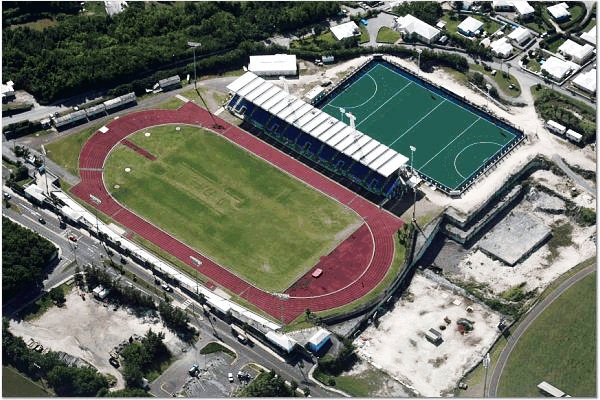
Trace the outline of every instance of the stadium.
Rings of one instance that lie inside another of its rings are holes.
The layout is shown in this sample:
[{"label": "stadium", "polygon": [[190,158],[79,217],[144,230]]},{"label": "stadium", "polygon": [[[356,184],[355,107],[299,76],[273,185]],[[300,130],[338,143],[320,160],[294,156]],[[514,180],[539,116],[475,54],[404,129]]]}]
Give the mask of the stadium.
[{"label": "stadium", "polygon": [[403,194],[412,166],[417,174],[436,188],[450,195],[459,195],[472,185],[491,167],[524,140],[524,133],[507,122],[494,117],[451,92],[427,82],[380,55],[375,55],[353,73],[309,104],[249,72],[227,87],[234,94],[229,104],[230,110],[253,125],[263,133],[311,161],[327,169],[335,176],[348,179],[374,194],[388,199]]},{"label": "stadium", "polygon": [[138,237],[198,272],[204,286],[212,291],[218,287],[287,324],[309,309],[314,313],[346,306],[377,289],[388,276],[397,253],[396,233],[404,222],[380,206],[388,200],[402,197],[411,183],[417,184],[416,174],[450,195],[464,190],[523,139],[523,132],[417,77],[376,55],[310,105],[251,72],[247,72],[229,85],[230,97],[225,107],[243,120],[243,130],[189,101],[177,110],[149,110],[128,114],[106,124],[85,143],[79,157],[80,182],[71,192],[127,229],[129,238]]}]

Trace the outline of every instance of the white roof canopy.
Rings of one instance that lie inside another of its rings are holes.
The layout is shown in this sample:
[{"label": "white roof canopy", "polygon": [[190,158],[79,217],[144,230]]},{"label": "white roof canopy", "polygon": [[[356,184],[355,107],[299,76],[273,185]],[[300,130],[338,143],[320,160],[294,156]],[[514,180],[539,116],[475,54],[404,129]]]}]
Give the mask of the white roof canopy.
[{"label": "white roof canopy", "polygon": [[[313,137],[317,138],[343,154],[357,161],[387,178],[408,162],[408,158],[374,139],[340,121],[319,109],[294,96],[287,93],[271,82],[267,81],[251,72],[247,72],[227,86],[230,91],[239,95],[265,110]],[[260,95],[255,94],[260,91]]]},{"label": "white roof canopy", "polygon": [[279,73],[292,75],[297,72],[296,55],[280,54],[274,55],[264,55],[250,56],[250,61],[248,66],[248,70],[259,74]]}]

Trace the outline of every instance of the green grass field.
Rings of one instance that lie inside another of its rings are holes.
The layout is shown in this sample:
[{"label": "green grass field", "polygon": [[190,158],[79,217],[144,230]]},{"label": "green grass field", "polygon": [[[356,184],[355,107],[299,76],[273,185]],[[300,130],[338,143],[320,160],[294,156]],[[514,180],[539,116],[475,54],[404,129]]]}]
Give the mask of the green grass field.
[{"label": "green grass field", "polygon": [[498,397],[541,397],[536,385],[545,380],[573,397],[596,397],[596,274],[594,273],[580,281],[557,299],[538,317],[521,338],[511,354],[500,381],[498,391]]},{"label": "green grass field", "polygon": [[388,27],[381,27],[378,32],[377,37],[377,42],[384,43],[395,43],[401,37],[400,33],[399,33],[392,29]]},{"label": "green grass field", "polygon": [[[114,149],[105,163],[105,183],[116,199],[140,215],[260,288],[272,291],[282,291],[332,249],[362,222],[353,212],[217,135],[192,127],[182,126],[178,133],[173,126],[162,126],[134,133],[129,139],[159,158],[153,162],[121,144]],[[126,167],[133,169],[130,173],[123,172]],[[152,132],[150,137],[145,137],[144,132]]]},{"label": "green grass field", "polygon": [[320,108],[335,118],[340,118],[340,107],[353,114],[356,118],[357,129],[407,157],[411,156],[410,146],[415,146],[414,166],[419,172],[452,189],[458,188],[466,179],[477,171],[486,161],[497,153],[513,139],[514,135],[472,112],[448,98],[440,95],[396,72],[384,64],[377,63],[366,73]]},{"label": "green grass field", "polygon": [[40,385],[21,374],[12,368],[6,367],[2,367],[2,397],[51,397],[52,394],[44,390]]}]

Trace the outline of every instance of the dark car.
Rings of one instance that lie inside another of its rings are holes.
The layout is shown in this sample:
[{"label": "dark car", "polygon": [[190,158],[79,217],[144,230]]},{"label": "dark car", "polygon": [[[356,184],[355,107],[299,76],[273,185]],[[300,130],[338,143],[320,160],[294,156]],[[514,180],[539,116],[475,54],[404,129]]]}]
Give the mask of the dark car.
[{"label": "dark car", "polygon": [[44,218],[43,217],[39,217],[38,220],[41,224],[46,224],[46,222]]},{"label": "dark car", "polygon": [[118,368],[120,367],[120,365],[117,359],[116,359],[112,357],[110,359],[109,357],[109,362],[113,367]]}]

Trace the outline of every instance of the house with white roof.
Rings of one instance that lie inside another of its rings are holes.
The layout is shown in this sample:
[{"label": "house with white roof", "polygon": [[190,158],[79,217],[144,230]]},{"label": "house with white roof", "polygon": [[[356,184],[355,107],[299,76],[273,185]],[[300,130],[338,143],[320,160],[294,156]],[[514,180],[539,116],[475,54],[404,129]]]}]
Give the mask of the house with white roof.
[{"label": "house with white roof", "polygon": [[561,81],[570,73],[578,68],[577,65],[569,61],[562,60],[556,57],[550,57],[541,65],[541,70],[546,72],[550,77],[556,81]]},{"label": "house with white roof", "polygon": [[526,1],[513,1],[512,3],[515,10],[521,19],[527,19],[533,16],[535,11],[535,9]]},{"label": "house with white roof", "polygon": [[504,37],[498,40],[491,42],[490,47],[492,51],[497,57],[506,58],[510,56],[514,47],[509,43],[508,38]]},{"label": "house with white roof", "polygon": [[464,35],[471,37],[476,35],[483,27],[484,23],[474,18],[469,16],[458,25],[457,30]]},{"label": "house with white roof", "polygon": [[335,26],[331,27],[330,30],[337,40],[341,40],[347,38],[360,35],[360,30],[354,21],[349,21],[349,22]]},{"label": "house with white roof", "polygon": [[594,45],[595,47],[597,38],[596,29],[596,25],[594,25],[589,31],[582,33],[580,37],[584,40]]},{"label": "house with white roof", "polygon": [[532,36],[530,31],[527,29],[522,27],[518,27],[518,28],[512,31],[508,36],[510,40],[518,45],[522,45],[526,43]]},{"label": "house with white roof", "polygon": [[597,85],[596,81],[597,77],[596,74],[597,72],[595,68],[588,71],[580,74],[572,81],[573,85],[582,90],[589,93],[594,94],[596,93],[596,85]]},{"label": "house with white roof", "polygon": [[512,1],[508,0],[495,0],[493,1],[492,2],[492,6],[495,11],[512,11],[514,7],[513,6]]},{"label": "house with white roof", "polygon": [[439,37],[441,33],[438,29],[409,14],[396,18],[396,28],[402,35],[411,39],[415,39],[428,44],[435,42]]},{"label": "house with white roof", "polygon": [[584,63],[594,55],[593,50],[595,49],[589,44],[581,45],[575,42],[568,38],[558,49],[558,53],[571,58],[574,63],[580,64]]},{"label": "house with white roof", "polygon": [[569,7],[567,3],[563,2],[562,3],[556,4],[547,8],[548,11],[554,20],[558,21],[562,21],[568,19],[571,15],[569,11],[568,10]]},{"label": "house with white roof", "polygon": [[8,100],[10,98],[15,96],[14,85],[13,81],[9,81],[5,84],[1,84],[1,93],[2,101],[4,102]]}]

